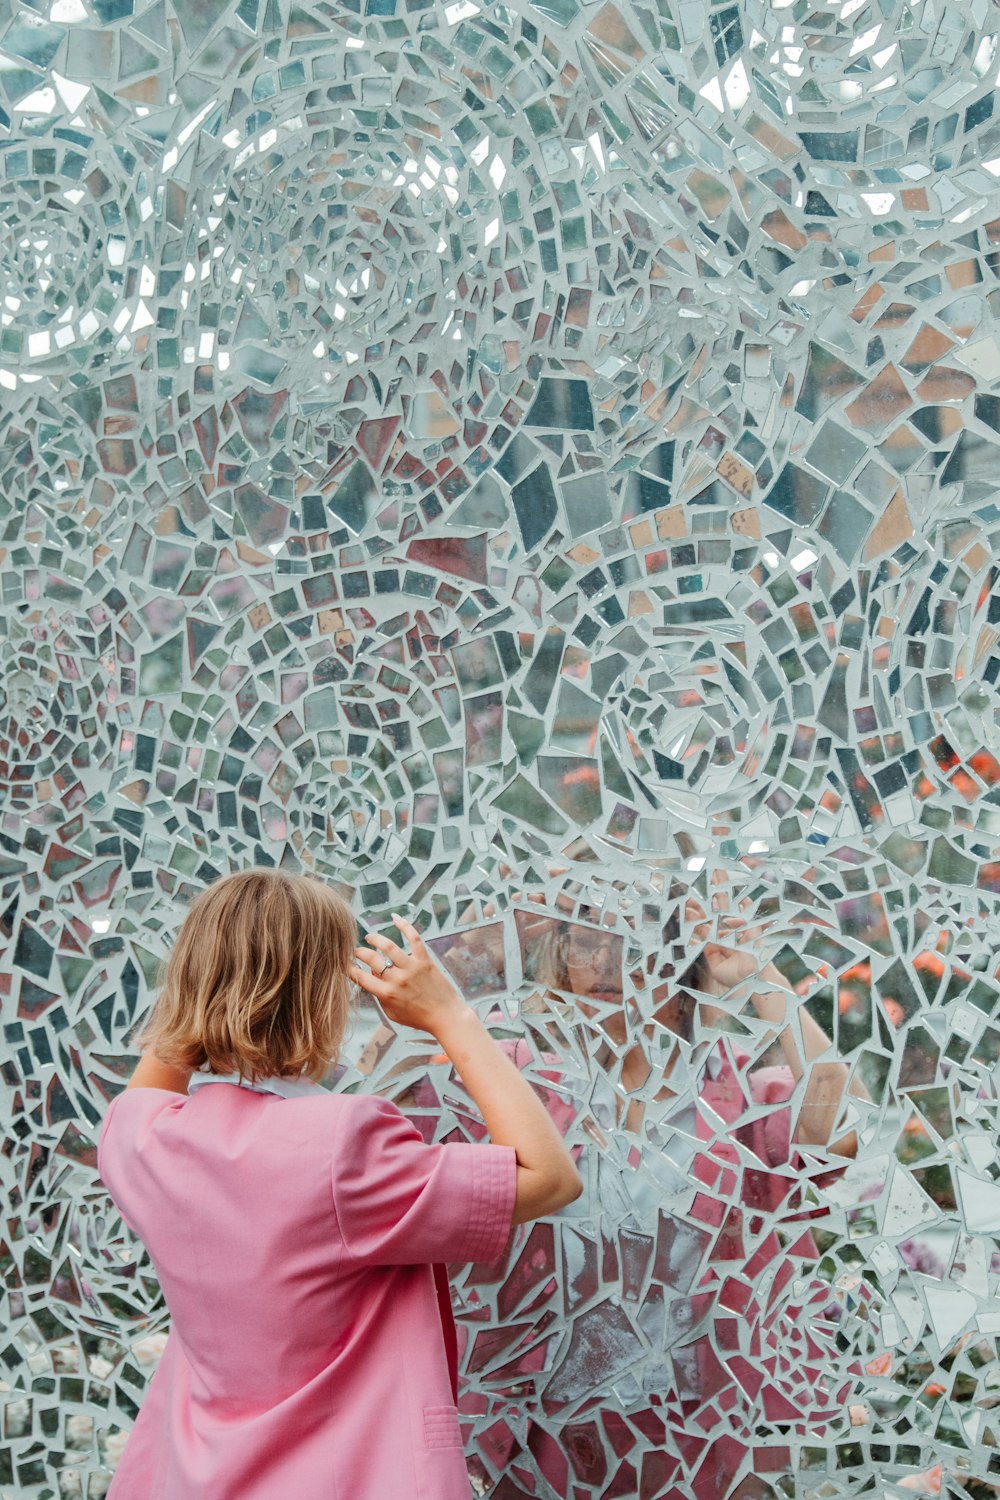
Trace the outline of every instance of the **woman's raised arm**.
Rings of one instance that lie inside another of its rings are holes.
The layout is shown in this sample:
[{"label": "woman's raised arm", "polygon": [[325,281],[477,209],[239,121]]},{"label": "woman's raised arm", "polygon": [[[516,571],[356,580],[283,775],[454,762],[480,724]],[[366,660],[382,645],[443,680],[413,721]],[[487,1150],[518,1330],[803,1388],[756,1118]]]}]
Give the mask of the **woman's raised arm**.
[{"label": "woman's raised arm", "polygon": [[[755,976],[762,986],[753,990],[750,999],[759,1017],[774,1026],[794,1081],[798,1083],[808,1066],[809,1076],[798,1116],[795,1138],[800,1144],[825,1146],[831,1154],[855,1156],[858,1138],[853,1130],[831,1141],[848,1084],[849,1067],[841,1061],[817,1061],[832,1045],[829,1037],[804,1007],[799,1015],[803,1057],[790,1020],[791,1008],[799,1002],[775,964],[769,962],[760,969],[750,948],[735,948],[708,942],[703,951],[704,965],[721,994]],[[871,1099],[863,1083],[856,1077],[850,1081],[849,1092],[862,1099]]]},{"label": "woman's raised arm", "polygon": [[435,963],[413,924],[394,914],[396,925],[411,947],[408,953],[386,937],[371,933],[365,935],[370,947],[358,947],[356,956],[369,968],[352,967],[351,978],[376,998],[389,1020],[431,1033],[445,1051],[481,1113],[493,1144],[512,1146],[517,1158],[516,1198],[512,1222],[518,1224],[549,1215],[580,1196],[584,1186],[569,1151],[536,1092]]}]

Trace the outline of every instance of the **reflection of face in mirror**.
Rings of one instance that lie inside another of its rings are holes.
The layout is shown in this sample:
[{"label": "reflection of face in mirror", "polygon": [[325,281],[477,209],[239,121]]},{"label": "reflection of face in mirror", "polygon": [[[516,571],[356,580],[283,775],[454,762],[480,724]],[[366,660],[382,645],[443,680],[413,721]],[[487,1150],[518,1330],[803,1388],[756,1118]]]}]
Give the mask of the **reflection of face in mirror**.
[{"label": "reflection of face in mirror", "polygon": [[503,923],[498,922],[429,939],[427,946],[450,975],[465,998],[470,1001],[478,996],[498,993],[506,990],[506,974]]},{"label": "reflection of face in mirror", "polygon": [[525,980],[591,999],[622,1003],[622,937],[603,928],[517,911],[515,918]]}]

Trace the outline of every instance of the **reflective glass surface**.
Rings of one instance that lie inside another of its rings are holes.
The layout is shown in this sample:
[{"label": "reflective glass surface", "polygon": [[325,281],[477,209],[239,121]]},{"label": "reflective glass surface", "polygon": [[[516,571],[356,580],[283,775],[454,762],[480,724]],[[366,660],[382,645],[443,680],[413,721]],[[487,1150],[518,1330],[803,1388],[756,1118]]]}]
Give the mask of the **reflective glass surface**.
[{"label": "reflective glass surface", "polygon": [[[96,1127],[135,1063],[126,1046],[188,898],[221,873],[255,863],[315,871],[345,891],[374,928],[403,909],[542,1095],[578,1155],[588,1190],[557,1218],[517,1229],[498,1263],[456,1268],[463,1429],[473,1493],[502,1500],[699,1500],[1000,1493],[997,1360],[1000,801],[1000,119],[995,118],[1000,12],[987,0],[488,2],[484,0],[25,0],[0,11],[0,845],[5,1192],[0,1487],[3,1496],[103,1497],[170,1325],[151,1264],[96,1180]],[[420,1119],[428,1139],[478,1139],[483,1128],[460,1082],[432,1044],[363,1012],[332,1086],[379,1089]],[[835,1105],[834,1153],[810,1136],[824,1078]]]}]

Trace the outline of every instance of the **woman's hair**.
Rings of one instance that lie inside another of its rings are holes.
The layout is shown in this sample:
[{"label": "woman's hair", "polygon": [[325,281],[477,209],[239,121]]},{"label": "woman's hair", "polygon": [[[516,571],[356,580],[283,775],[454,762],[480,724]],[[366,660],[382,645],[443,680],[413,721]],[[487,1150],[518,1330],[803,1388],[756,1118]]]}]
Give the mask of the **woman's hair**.
[{"label": "woman's hair", "polygon": [[140,1051],[151,1047],[163,1062],[197,1069],[207,1062],[213,1073],[237,1072],[253,1081],[267,1075],[296,1076],[303,1073],[317,1083],[338,1054],[356,993],[348,974],[358,939],[357,923],[346,900],[316,876],[268,868],[251,868],[221,878],[205,889],[191,904],[159,977],[160,991],[145,1025],[134,1041]]},{"label": "woman's hair", "polygon": [[524,964],[525,978],[543,985],[565,991],[571,990],[568,966],[570,931],[567,922],[555,920],[551,923],[526,954]]}]

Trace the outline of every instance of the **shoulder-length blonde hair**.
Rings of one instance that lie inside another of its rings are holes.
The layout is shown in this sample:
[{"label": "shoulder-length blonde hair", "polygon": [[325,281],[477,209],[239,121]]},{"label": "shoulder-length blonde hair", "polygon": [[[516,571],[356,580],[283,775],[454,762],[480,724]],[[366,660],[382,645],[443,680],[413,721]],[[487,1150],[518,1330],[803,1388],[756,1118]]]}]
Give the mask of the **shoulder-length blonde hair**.
[{"label": "shoulder-length blonde hair", "polygon": [[307,1076],[317,1083],[338,1055],[356,993],[348,972],[358,940],[357,922],[346,900],[318,877],[270,868],[251,868],[220,878],[198,895],[189,908],[159,977],[160,991],[148,1019],[133,1043],[141,1051],[150,1047],[163,1062],[197,1069],[207,1062],[213,1073],[238,1072],[253,1082],[266,1075]]}]

